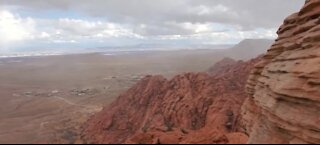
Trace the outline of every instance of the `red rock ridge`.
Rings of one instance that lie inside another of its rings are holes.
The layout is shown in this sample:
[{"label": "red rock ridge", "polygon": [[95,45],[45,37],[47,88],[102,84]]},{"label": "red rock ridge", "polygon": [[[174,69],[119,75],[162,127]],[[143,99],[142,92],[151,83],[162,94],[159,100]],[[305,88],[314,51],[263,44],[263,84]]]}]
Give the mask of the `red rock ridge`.
[{"label": "red rock ridge", "polygon": [[247,140],[247,136],[241,132],[240,117],[240,108],[247,95],[244,91],[244,87],[250,71],[257,59],[247,62],[236,62],[235,65],[231,65],[227,68],[218,71],[222,73],[211,76],[206,73],[188,73],[176,76],[171,81],[161,76],[147,76],[126,92],[119,96],[117,100],[107,107],[101,112],[92,117],[85,126],[82,138],[89,143],[187,143],[245,143]]},{"label": "red rock ridge", "polygon": [[208,69],[208,73],[212,75],[216,75],[221,74],[225,71],[227,70],[225,69],[231,69],[232,67],[233,66],[238,62],[233,59],[229,58],[225,58],[223,59],[222,60],[218,62],[214,65]]}]

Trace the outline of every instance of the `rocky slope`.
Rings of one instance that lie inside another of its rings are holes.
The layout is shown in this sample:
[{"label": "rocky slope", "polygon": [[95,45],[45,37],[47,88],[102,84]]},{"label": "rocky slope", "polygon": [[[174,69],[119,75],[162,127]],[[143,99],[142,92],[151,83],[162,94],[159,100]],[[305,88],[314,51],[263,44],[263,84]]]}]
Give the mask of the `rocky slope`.
[{"label": "rocky slope", "polygon": [[230,60],[234,64],[227,63],[229,67],[218,68],[216,66],[223,66],[224,60],[215,66],[219,73],[211,72],[212,76],[207,73],[188,73],[176,76],[171,81],[161,76],[147,76],[134,86],[122,95],[108,107],[101,112],[92,117],[85,126],[82,138],[89,143],[245,143],[247,140],[247,136],[241,132],[240,117],[240,108],[247,96],[244,91],[244,87],[250,71],[258,60],[256,59],[248,62],[236,61]]},{"label": "rocky slope", "polygon": [[247,91],[250,95],[242,109],[243,119],[248,133],[250,134],[249,143],[320,143],[320,51],[320,0],[307,0],[305,5],[300,12],[293,14],[286,19],[278,31],[279,37],[256,67],[250,77],[247,87]]},{"label": "rocky slope", "polygon": [[213,75],[216,75],[221,74],[229,68],[233,68],[231,67],[233,66],[238,62],[233,59],[227,57],[218,62],[214,65],[208,69],[208,72]]}]

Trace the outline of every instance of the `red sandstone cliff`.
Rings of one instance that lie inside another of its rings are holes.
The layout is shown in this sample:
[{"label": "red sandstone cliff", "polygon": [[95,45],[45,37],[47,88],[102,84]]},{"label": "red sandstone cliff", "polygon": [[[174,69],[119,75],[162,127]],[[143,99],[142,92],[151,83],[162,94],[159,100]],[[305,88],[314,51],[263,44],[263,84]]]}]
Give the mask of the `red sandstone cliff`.
[{"label": "red sandstone cliff", "polygon": [[293,14],[286,19],[278,31],[279,37],[253,71],[248,82],[247,91],[250,95],[242,109],[244,122],[248,133],[250,134],[249,143],[320,143],[320,0],[307,0],[305,5],[300,12]]},{"label": "red sandstone cliff", "polygon": [[247,136],[241,132],[240,119],[240,108],[245,98],[247,97],[244,91],[244,87],[250,71],[257,59],[248,62],[236,61],[233,64],[223,65],[223,61],[217,64],[225,67],[219,68],[219,74],[212,72],[211,76],[206,73],[188,73],[174,77],[172,80],[168,80],[161,76],[147,76],[134,86],[122,95],[108,107],[106,107],[103,111],[96,115],[86,124],[83,138],[89,143],[245,143],[247,140]]}]

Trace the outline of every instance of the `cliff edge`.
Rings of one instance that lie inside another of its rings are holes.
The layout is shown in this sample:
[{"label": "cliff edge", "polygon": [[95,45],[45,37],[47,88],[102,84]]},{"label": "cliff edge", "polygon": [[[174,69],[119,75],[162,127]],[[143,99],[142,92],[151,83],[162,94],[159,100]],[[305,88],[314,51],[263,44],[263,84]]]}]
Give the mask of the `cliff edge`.
[{"label": "cliff edge", "polygon": [[248,134],[250,134],[249,143],[320,143],[320,51],[320,0],[307,0],[300,12],[293,14],[287,18],[277,32],[279,36],[263,58],[256,66],[249,78],[247,85],[247,91],[250,96],[242,107],[243,121]]}]

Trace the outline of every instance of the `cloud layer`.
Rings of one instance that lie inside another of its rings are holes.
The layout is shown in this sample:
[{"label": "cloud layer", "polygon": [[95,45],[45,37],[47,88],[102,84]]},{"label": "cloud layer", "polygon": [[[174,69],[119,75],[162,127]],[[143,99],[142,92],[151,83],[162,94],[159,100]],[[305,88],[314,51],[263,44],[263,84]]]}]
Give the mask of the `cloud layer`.
[{"label": "cloud layer", "polygon": [[30,18],[26,18],[24,19],[17,16],[15,16],[11,13],[7,11],[0,11],[0,32],[1,36],[0,43],[4,43],[3,44],[17,41],[21,41],[27,39],[29,39],[33,37],[32,34],[33,34],[35,30],[35,24],[34,20]]},{"label": "cloud layer", "polygon": [[54,44],[58,43],[67,44],[73,44],[76,46],[83,46],[81,43],[105,45],[127,45],[137,43],[149,42],[156,43],[190,43],[209,44],[234,43],[246,38],[274,38],[276,29],[287,15],[298,10],[304,2],[304,0],[267,0],[269,1],[256,0],[168,0],[155,1],[147,0],[45,0],[0,0],[0,45],[8,47],[14,42],[30,41],[40,44]]}]

